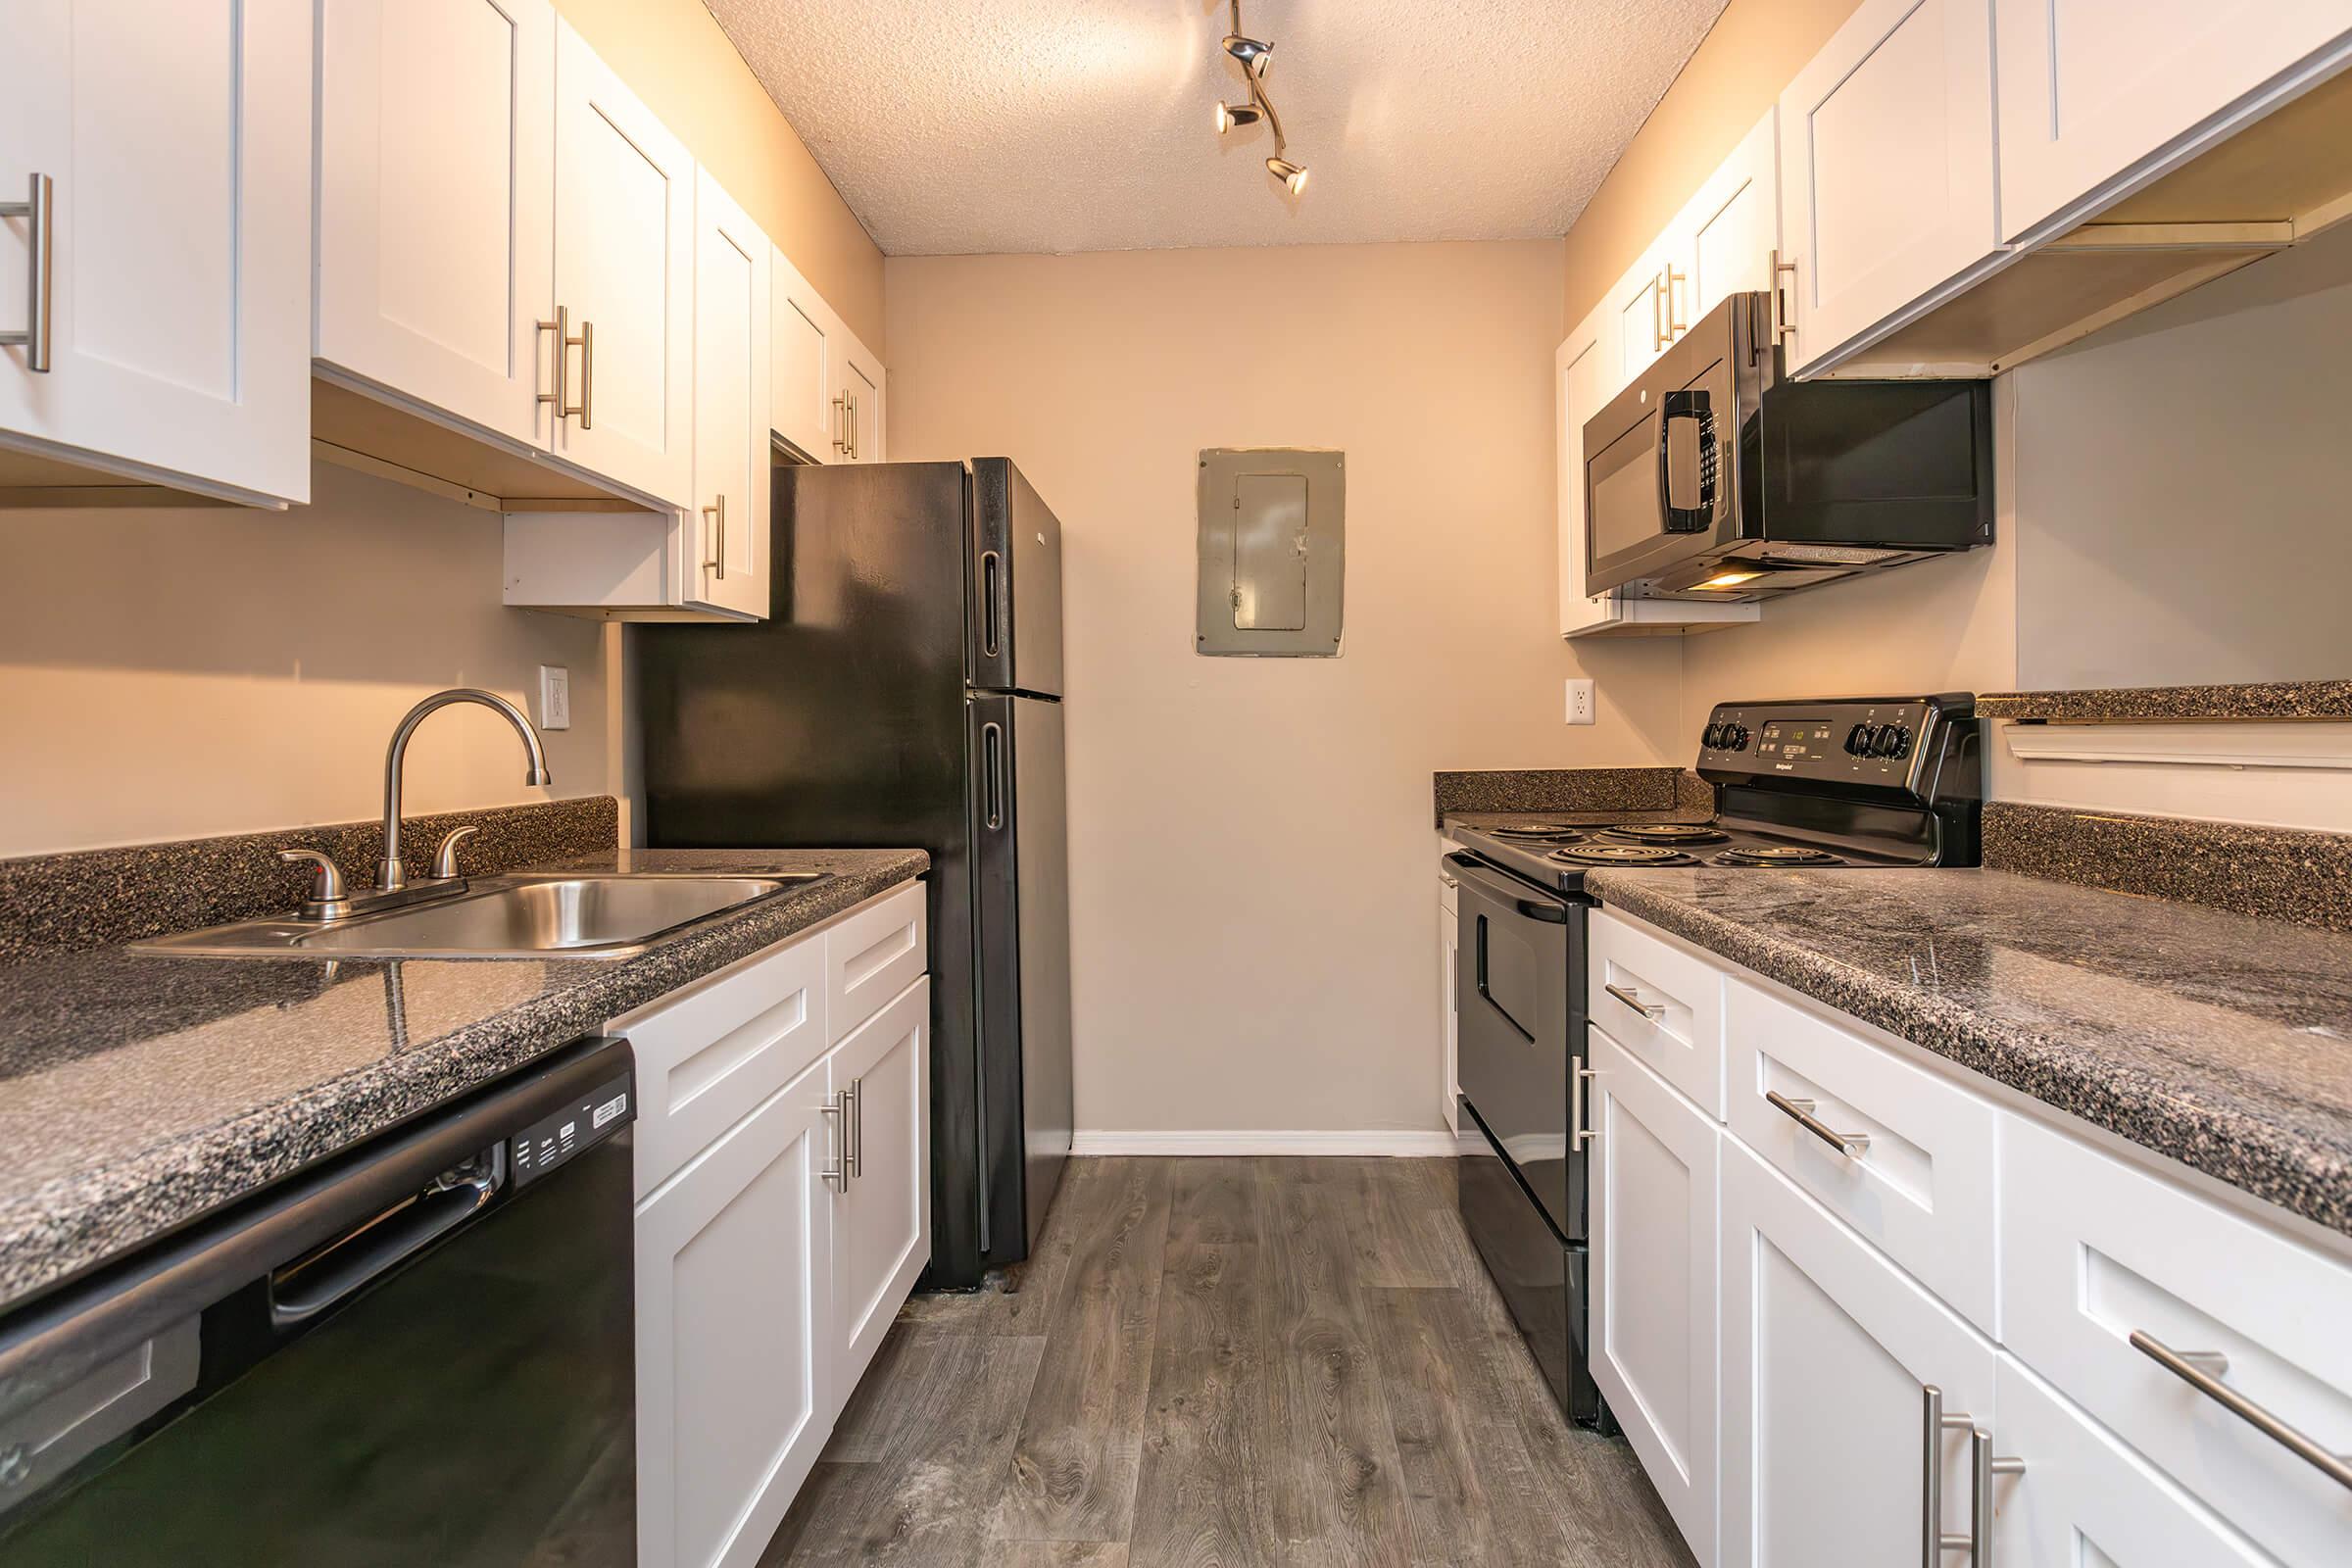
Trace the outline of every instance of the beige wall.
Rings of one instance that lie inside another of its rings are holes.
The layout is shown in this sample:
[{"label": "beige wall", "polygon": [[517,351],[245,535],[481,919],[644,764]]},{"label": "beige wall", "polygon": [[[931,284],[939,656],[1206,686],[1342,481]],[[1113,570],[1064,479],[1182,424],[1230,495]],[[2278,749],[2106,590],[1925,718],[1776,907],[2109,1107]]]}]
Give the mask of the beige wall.
[{"label": "beige wall", "polygon": [[874,354],[888,360],[881,254],[701,0],[556,0],[556,7],[763,229]]},{"label": "beige wall", "polygon": [[380,811],[383,753],[396,720],[418,698],[444,686],[484,685],[536,711],[536,665],[569,667],[574,727],[546,737],[553,787],[525,788],[520,749],[505,722],[475,707],[437,713],[411,744],[406,806],[418,813],[607,792],[603,628],[593,622],[507,610],[500,604],[501,523],[496,515],[327,465],[318,465],[312,506],[282,514],[223,508],[0,514],[0,857],[371,817]]},{"label": "beige wall", "polygon": [[[891,260],[893,458],[1011,454],[1063,520],[1078,1126],[1087,1129],[1435,1129],[1439,1124],[1433,768],[1646,763],[1683,753],[1672,727],[1679,657],[1672,643],[1562,644],[1554,580],[1550,359],[1561,328],[1556,241]],[[1209,660],[1193,654],[1197,452],[1205,446],[1339,446],[1348,456],[1347,646],[1339,660]],[[1601,723],[1572,730],[1561,721],[1561,679],[1582,669],[1600,680]]]},{"label": "beige wall", "polygon": [[1579,322],[1679,212],[1682,206],[1776,102],[1782,89],[1857,8],[1861,0],[1733,0],[1574,224],[1567,241],[1563,290],[1564,323]]}]

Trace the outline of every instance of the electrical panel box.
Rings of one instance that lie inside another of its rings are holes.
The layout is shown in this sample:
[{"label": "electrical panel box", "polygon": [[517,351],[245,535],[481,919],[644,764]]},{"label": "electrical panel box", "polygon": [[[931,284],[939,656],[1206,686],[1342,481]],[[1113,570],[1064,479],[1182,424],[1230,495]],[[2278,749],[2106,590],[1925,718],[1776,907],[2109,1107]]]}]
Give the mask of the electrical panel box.
[{"label": "electrical panel box", "polygon": [[1203,655],[1254,657],[1335,657],[1341,650],[1344,607],[1345,495],[1344,454],[1334,450],[1259,448],[1201,450],[1199,470],[1199,583],[1197,651]]}]

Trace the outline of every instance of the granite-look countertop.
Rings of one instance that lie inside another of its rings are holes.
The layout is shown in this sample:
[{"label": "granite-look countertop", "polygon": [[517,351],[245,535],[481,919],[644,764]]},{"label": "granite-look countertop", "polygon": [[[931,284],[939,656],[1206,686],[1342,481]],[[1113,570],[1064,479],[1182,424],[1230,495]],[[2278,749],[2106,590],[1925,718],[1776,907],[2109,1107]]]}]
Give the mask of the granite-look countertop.
[{"label": "granite-look countertop", "polygon": [[2352,1234],[2352,935],[1990,870],[1700,869],[1592,870],[1585,885],[1603,903],[2069,1113],[2341,1233]]},{"label": "granite-look countertop", "polygon": [[50,954],[0,966],[0,1307],[63,1280],[506,1073],[645,1004],[926,870],[929,857],[917,850],[606,851],[552,861],[545,869],[832,873],[822,880],[693,927],[629,959],[351,960],[157,956],[113,946]]},{"label": "granite-look countertop", "polygon": [[2226,685],[2033,691],[1982,694],[1976,701],[1980,717],[2058,723],[2331,720],[2352,719],[2352,679],[2318,680]]}]

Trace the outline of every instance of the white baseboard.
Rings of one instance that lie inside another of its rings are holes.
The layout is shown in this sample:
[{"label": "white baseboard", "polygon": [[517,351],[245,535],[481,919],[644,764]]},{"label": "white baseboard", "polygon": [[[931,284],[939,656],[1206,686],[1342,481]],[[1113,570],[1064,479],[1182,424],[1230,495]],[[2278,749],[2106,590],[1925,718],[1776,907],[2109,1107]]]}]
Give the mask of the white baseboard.
[{"label": "white baseboard", "polygon": [[1451,1157],[1457,1151],[1455,1134],[1441,1129],[1428,1131],[1362,1130],[1080,1130],[1073,1135],[1073,1155],[1252,1156],[1277,1155]]}]

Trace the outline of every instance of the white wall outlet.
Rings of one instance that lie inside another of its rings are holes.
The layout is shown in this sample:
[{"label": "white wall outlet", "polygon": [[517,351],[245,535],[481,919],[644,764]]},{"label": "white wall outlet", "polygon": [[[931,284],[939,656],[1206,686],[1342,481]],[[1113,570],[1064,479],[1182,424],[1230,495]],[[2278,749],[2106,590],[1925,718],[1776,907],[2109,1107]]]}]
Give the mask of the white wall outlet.
[{"label": "white wall outlet", "polygon": [[1572,725],[1591,725],[1594,723],[1596,703],[1595,680],[1589,678],[1568,678],[1565,683],[1565,723]]},{"label": "white wall outlet", "polygon": [[538,668],[539,683],[538,725],[542,730],[564,730],[570,727],[570,705],[567,667],[543,665]]}]

